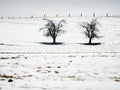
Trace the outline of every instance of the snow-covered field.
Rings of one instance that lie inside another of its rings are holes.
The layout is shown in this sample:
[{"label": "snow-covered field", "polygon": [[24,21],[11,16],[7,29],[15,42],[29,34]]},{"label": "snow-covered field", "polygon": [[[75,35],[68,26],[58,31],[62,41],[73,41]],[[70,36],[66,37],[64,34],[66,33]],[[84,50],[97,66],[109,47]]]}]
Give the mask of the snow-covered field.
[{"label": "snow-covered field", "polygon": [[[53,40],[50,38],[43,37],[43,33],[38,30],[43,27],[46,22],[42,18],[22,19],[0,19],[0,90],[120,90],[120,17],[98,17],[98,20],[101,25],[99,27],[102,38],[98,39],[94,39],[93,42],[101,43],[101,45],[96,45],[92,46],[88,45],[84,45],[81,43],[87,43],[88,39],[84,37],[83,33],[84,29],[80,27],[80,23],[84,21],[90,21],[93,17],[60,17],[56,18],[49,18],[49,19],[57,21],[65,19],[67,23],[63,28],[66,32],[64,34],[57,38],[57,42],[61,42],[64,44],[58,45],[46,45],[41,42],[50,42]],[[11,78],[12,82],[8,82]]]}]

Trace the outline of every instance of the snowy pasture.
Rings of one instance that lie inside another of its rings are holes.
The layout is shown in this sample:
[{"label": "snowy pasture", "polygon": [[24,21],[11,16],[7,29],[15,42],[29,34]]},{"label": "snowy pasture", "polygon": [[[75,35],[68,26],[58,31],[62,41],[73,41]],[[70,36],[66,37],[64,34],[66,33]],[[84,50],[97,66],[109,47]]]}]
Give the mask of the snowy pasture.
[{"label": "snowy pasture", "polygon": [[83,45],[83,43],[87,43],[88,39],[83,34],[84,29],[80,25],[81,22],[89,21],[94,18],[92,17],[56,17],[48,19],[58,21],[63,19],[67,22],[63,28],[66,32],[62,35],[57,38],[57,42],[61,42],[64,44],[56,45],[46,45],[41,43],[46,42],[52,42],[52,39],[44,37],[42,32],[38,30],[43,27],[46,23],[42,18],[22,19],[0,19],[0,90],[120,90],[120,17],[98,17],[98,21],[101,25],[97,28],[101,29],[99,33],[102,37],[99,39],[94,39],[93,42],[97,43],[101,43],[101,45]]}]

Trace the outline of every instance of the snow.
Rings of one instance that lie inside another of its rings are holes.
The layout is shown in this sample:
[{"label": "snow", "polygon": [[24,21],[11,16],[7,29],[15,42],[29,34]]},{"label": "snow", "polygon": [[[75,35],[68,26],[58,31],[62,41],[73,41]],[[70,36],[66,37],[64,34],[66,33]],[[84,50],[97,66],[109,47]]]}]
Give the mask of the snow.
[{"label": "snow", "polygon": [[[0,89],[3,90],[41,90],[120,90],[120,31],[119,33],[120,25],[120,17],[98,17],[98,21],[99,21],[101,25],[99,27],[102,38],[98,39],[94,39],[93,42],[100,43],[102,45],[89,46],[91,45],[82,45],[82,43],[87,43],[88,39],[84,37],[83,33],[84,29],[80,27],[80,23],[84,21],[89,21],[94,17],[50,17],[49,19],[56,21],[60,20],[65,19],[67,23],[63,28],[66,32],[64,34],[57,38],[57,42],[61,42],[64,44],[58,45],[45,45],[40,42],[50,42],[53,40],[50,38],[43,37],[43,33],[38,30],[43,27],[46,22],[42,18],[22,19],[0,19]],[[8,82],[9,78],[13,80],[13,82]]]}]

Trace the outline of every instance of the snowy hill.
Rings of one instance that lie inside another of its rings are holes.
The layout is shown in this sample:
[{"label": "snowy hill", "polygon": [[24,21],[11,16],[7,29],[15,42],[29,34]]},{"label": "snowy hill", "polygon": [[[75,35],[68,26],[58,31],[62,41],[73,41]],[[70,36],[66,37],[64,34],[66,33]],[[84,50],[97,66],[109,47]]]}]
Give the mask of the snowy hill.
[{"label": "snowy hill", "polygon": [[[62,29],[66,31],[64,34],[57,38],[57,42],[61,42],[64,44],[58,45],[45,45],[40,42],[52,42],[52,39],[44,37],[42,32],[38,30],[44,26],[46,22],[42,18],[22,19],[0,19],[0,89],[3,90],[41,90],[120,90],[120,17],[98,17],[98,21],[101,25],[98,27],[100,30],[99,34],[103,37],[99,39],[94,39],[93,42],[101,43],[101,45],[92,46],[88,45],[83,45],[80,43],[87,43],[88,39],[83,34],[84,29],[80,25],[81,22],[90,21],[94,18],[92,17],[51,17],[50,20],[58,21],[64,19],[65,19],[67,23]],[[13,80],[13,82],[8,82],[9,78]]]}]

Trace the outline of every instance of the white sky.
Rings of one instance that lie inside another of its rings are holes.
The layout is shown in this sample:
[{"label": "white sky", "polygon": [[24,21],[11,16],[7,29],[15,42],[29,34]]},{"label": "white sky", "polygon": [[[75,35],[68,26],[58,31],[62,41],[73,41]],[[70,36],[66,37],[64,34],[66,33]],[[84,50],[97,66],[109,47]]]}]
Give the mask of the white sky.
[{"label": "white sky", "polygon": [[51,16],[55,16],[57,14],[65,16],[69,14],[70,13],[72,14],[70,15],[75,15],[79,16],[81,12],[82,13],[84,14],[82,15],[93,15],[91,14],[95,12],[98,15],[106,15],[104,14],[108,13],[112,15],[120,15],[120,0],[0,0],[0,16],[6,17],[9,16],[29,16],[33,15],[36,16],[40,16],[44,14]]}]

